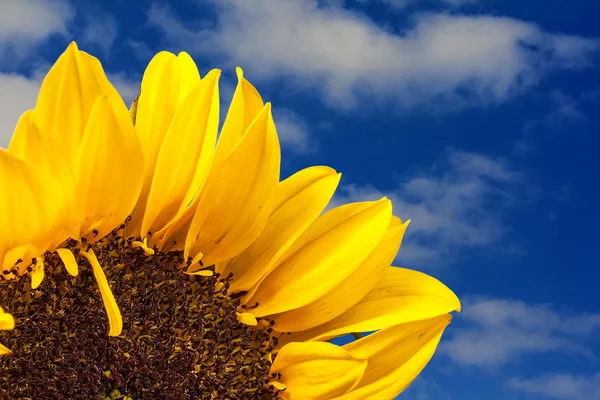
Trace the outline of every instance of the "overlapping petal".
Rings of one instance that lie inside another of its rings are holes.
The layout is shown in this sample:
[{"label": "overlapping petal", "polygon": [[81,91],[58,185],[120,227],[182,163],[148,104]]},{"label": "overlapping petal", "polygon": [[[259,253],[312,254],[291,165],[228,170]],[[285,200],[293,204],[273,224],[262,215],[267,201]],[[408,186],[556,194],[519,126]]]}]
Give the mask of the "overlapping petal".
[{"label": "overlapping petal", "polygon": [[291,343],[287,345],[280,351],[271,368],[271,373],[282,376],[273,380],[285,384],[285,390],[280,395],[284,400],[309,400],[330,399],[344,394],[353,389],[362,378],[367,365],[367,359],[356,357],[341,347],[329,343],[317,342],[308,343]]},{"label": "overlapping petal", "polygon": [[221,71],[213,70],[199,83],[192,90],[178,108],[166,133],[160,149],[143,218],[141,231],[143,237],[149,232],[157,232],[163,228],[179,213],[189,205],[184,201],[189,192],[197,193],[204,182],[211,166],[217,134],[219,119],[219,108],[218,81]]},{"label": "overlapping petal", "polygon": [[256,88],[252,85],[244,78],[242,69],[238,67],[236,71],[238,79],[238,83],[231,102],[226,119],[225,119],[217,147],[215,158],[215,162],[221,162],[236,146],[249,127],[264,107],[262,99]]},{"label": "overlapping petal", "polygon": [[360,301],[383,277],[386,270],[397,254],[408,223],[404,223],[398,218],[393,216],[386,232],[375,248],[351,275],[334,288],[318,299],[302,307],[271,317],[275,322],[274,329],[281,332],[294,332],[303,331],[322,324],[340,315]]},{"label": "overlapping petal", "polygon": [[367,400],[392,399],[406,388],[413,381],[426,365],[433,355],[444,330],[451,320],[451,315],[443,315],[425,320],[406,323],[390,327],[342,347],[354,357],[368,359],[368,364],[361,380],[355,388],[348,393],[338,397],[334,395],[328,398],[334,400]]},{"label": "overlapping petal", "polygon": [[257,307],[250,311],[257,316],[261,316],[279,313],[306,305],[324,295],[338,285],[352,273],[377,245],[385,233],[391,218],[391,203],[386,197],[376,202],[353,203],[330,210],[315,221],[292,245],[282,257],[276,268],[261,281],[248,303],[258,303]]},{"label": "overlapping petal", "polygon": [[92,109],[100,97],[105,96],[113,108],[126,107],[118,93],[108,81],[98,60],[88,54],[78,50],[77,46],[73,41],[49,71],[42,83],[35,109],[34,116],[35,121],[43,133],[57,140],[65,148],[73,165],[78,155],[78,150],[84,134]]},{"label": "overlapping petal", "polygon": [[210,265],[233,257],[248,247],[260,234],[265,227],[277,196],[280,162],[280,147],[271,113],[270,104],[267,104],[255,119],[239,142],[223,160],[215,163],[206,181],[186,239],[185,253],[194,257],[199,253],[203,254],[204,265]]},{"label": "overlapping petal", "polygon": [[218,267],[217,271],[226,276],[232,273],[233,281],[230,287],[232,291],[241,291],[248,290],[275,267],[277,260],[321,213],[331,198],[339,182],[340,174],[328,167],[311,167],[298,172],[282,182],[279,188],[280,194],[263,232],[248,248],[231,260]]},{"label": "overlapping petal", "polygon": [[81,236],[90,239],[101,238],[120,225],[128,216],[136,203],[141,188],[144,166],[142,150],[126,108],[114,109],[110,104],[107,97],[100,97],[93,107],[79,150],[75,166],[76,191],[75,208],[79,218]]},{"label": "overlapping petal", "polygon": [[[64,222],[68,220],[70,209],[70,203],[63,185],[51,172],[25,162],[0,149],[0,222],[0,264],[3,270],[9,269],[19,260],[30,260],[44,253],[56,239],[58,235],[65,232]],[[22,262],[19,266],[22,273],[30,262]]]},{"label": "overlapping petal", "polygon": [[73,168],[69,156],[62,144],[52,137],[42,133],[34,119],[34,110],[28,110],[20,117],[12,137],[7,151],[12,155],[20,159],[38,167],[42,170],[50,172],[62,186],[66,199],[69,203],[69,212],[63,223],[65,231],[61,234],[57,234],[51,249],[57,246],[68,237],[76,237],[80,234],[75,228],[76,224],[75,215],[73,211],[75,194],[75,181]]},{"label": "overlapping petal", "polygon": [[368,294],[352,307],[337,317],[319,326],[300,332],[284,336],[284,341],[323,340],[353,332],[367,332],[374,331],[398,324],[432,318],[454,311],[460,311],[460,301],[452,291],[437,279],[420,272],[397,267],[388,267],[382,278]]},{"label": "overlapping petal", "polygon": [[[253,122],[264,107],[262,100],[256,89],[244,78],[242,70],[237,67],[238,83],[215,150],[211,146],[210,151],[214,150],[214,156],[212,160],[212,165],[220,165],[227,156],[238,146],[241,139],[246,133]],[[184,244],[200,199],[206,176],[202,170],[198,170],[193,179],[185,196],[181,207],[171,222],[165,227],[157,232],[153,232],[151,243],[156,244],[161,248],[180,250],[184,248]],[[137,208],[134,212],[134,223]]]},{"label": "overlapping petal", "polygon": [[68,189],[72,188],[74,183],[73,169],[67,153],[61,143],[57,140],[49,135],[43,134],[35,121],[33,110],[28,110],[20,117],[7,150],[12,155],[50,172]]},{"label": "overlapping petal", "polygon": [[131,214],[132,218],[128,224],[128,232],[133,236],[140,236],[142,224],[153,177],[163,141],[176,112],[193,90],[200,82],[200,76],[194,62],[188,54],[183,52],[177,56],[169,52],[163,51],[155,55],[147,67],[142,80],[140,92],[136,102],[135,123],[136,130],[143,145],[145,170],[141,192],[137,204]]}]

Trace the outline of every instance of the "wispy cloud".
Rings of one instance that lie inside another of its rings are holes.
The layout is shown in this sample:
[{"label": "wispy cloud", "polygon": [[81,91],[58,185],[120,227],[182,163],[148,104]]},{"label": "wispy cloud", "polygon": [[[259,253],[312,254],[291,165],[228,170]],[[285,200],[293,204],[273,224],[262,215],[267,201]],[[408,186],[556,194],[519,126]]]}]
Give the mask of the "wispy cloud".
[{"label": "wispy cloud", "polygon": [[565,400],[600,400],[600,373],[590,376],[582,376],[570,374],[551,374],[538,377],[525,379],[521,378],[513,378],[508,381],[508,386],[516,390],[529,394],[542,396],[550,399]]},{"label": "wispy cloud", "polygon": [[34,108],[42,77],[37,75],[29,78],[16,74],[6,74],[0,73],[0,147],[5,148],[7,147],[19,117],[24,111]]},{"label": "wispy cloud", "polygon": [[444,388],[437,383],[433,378],[424,378],[423,375],[419,375],[410,385],[397,399],[400,400],[451,400],[451,398]]},{"label": "wispy cloud", "polygon": [[442,163],[424,172],[417,173],[402,180],[398,188],[392,191],[384,192],[370,186],[359,186],[351,184],[342,186],[334,199],[334,204],[375,199],[385,195],[393,200],[394,214],[405,220],[411,218],[411,222],[397,260],[404,266],[426,268],[453,263],[464,249],[490,245],[500,240],[509,229],[503,218],[505,210],[510,207],[518,198],[523,179],[522,174],[512,169],[506,160],[486,156],[481,154],[453,150],[447,152],[447,159]]},{"label": "wispy cloud", "polygon": [[305,120],[293,111],[285,108],[275,108],[273,111],[273,117],[276,125],[279,138],[281,145],[299,154],[305,154],[316,150],[316,144],[311,140],[308,125]]},{"label": "wispy cloud", "polygon": [[105,58],[108,58],[111,49],[117,38],[119,31],[117,22],[114,16],[99,9],[94,9],[93,12],[86,13],[84,17],[86,21],[80,40],[88,46],[92,45],[100,50]]},{"label": "wispy cloud", "polygon": [[[430,0],[429,3],[436,3],[453,8],[459,8],[464,6],[473,5],[477,4],[482,2],[482,0]],[[403,8],[409,5],[425,2],[422,0],[378,0],[387,4],[392,7],[397,8]],[[364,4],[371,0],[363,0]]]},{"label": "wispy cloud", "polygon": [[0,5],[0,68],[9,69],[13,63],[27,57],[42,42],[53,34],[68,35],[68,24],[74,19],[75,11],[66,0],[55,0],[51,1],[41,0],[1,0]]},{"label": "wispy cloud", "polygon": [[506,17],[417,14],[404,26],[384,29],[364,15],[333,6],[320,7],[317,1],[277,1],[263,0],[248,2],[225,0],[216,4],[218,22],[209,29],[206,21],[196,30],[178,19],[167,7],[154,5],[148,13],[148,22],[163,31],[165,38],[173,44],[199,54],[217,56],[227,64],[240,64],[262,79],[286,77],[297,85],[314,90],[332,106],[346,108],[355,106],[360,95],[377,101],[393,99],[405,106],[426,105],[444,109],[501,102],[519,94],[553,71],[586,66],[598,46],[597,41],[574,36],[550,34],[533,24]]},{"label": "wispy cloud", "polygon": [[582,103],[586,100],[575,98],[559,90],[553,90],[549,95],[549,99],[551,104],[547,114],[539,118],[533,118],[526,121],[523,128],[525,133],[529,134],[540,129],[547,131],[556,131],[570,124],[579,124],[587,122],[587,116],[581,109]]},{"label": "wispy cloud", "polygon": [[589,355],[589,351],[584,344],[587,337],[600,328],[600,313],[570,313],[558,310],[550,304],[528,304],[522,301],[505,299],[481,298],[473,298],[463,300],[464,305],[461,320],[465,327],[455,327],[452,339],[444,342],[439,349],[459,364],[475,366],[497,367],[527,354],[565,352]]}]

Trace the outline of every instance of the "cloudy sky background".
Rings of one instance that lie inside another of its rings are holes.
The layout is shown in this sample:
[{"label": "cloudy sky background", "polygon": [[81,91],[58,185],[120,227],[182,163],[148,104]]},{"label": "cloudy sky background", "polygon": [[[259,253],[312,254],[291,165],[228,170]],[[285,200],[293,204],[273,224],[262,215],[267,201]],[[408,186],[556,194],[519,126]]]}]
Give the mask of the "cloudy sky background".
[{"label": "cloudy sky background", "polygon": [[425,271],[448,283],[464,301],[463,312],[454,319],[429,367],[401,398],[409,400],[543,400],[600,400],[600,306],[598,290],[600,203],[598,151],[600,147],[600,27],[597,23],[600,7],[595,0],[376,0],[202,1],[160,2],[119,0],[79,2],[64,0],[1,0],[0,5],[0,147],[6,147],[20,113],[33,107],[42,77],[71,40],[101,59],[111,80],[128,102],[136,96],[145,65],[158,50],[188,51],[197,62],[203,76],[211,68],[223,68],[221,87],[224,110],[236,84],[234,67],[239,64],[267,101],[271,101],[283,148],[283,177],[309,165],[328,164],[344,174],[334,204],[390,196],[397,216],[412,220],[396,264]]}]

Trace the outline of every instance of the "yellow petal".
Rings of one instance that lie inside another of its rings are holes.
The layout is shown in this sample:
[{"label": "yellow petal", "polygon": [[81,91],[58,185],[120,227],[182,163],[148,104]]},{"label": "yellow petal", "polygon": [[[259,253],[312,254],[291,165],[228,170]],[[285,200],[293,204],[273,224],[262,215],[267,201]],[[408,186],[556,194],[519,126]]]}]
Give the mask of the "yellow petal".
[{"label": "yellow petal", "polygon": [[111,290],[105,275],[94,253],[90,249],[90,252],[80,252],[80,254],[88,260],[92,267],[95,278],[98,284],[101,295],[108,317],[110,327],[109,332],[109,336],[118,336],[122,331],[123,326],[122,317],[114,296]]},{"label": "yellow petal", "polygon": [[0,344],[0,356],[4,355],[8,355],[12,354],[12,351],[6,347],[4,345]]},{"label": "yellow petal", "polygon": [[420,272],[397,267],[388,267],[383,277],[377,284],[361,301],[336,318],[320,326],[295,334],[289,335],[284,340],[320,340],[354,332],[368,332],[407,322],[437,317],[456,310],[460,311],[460,301],[452,291],[437,279]]},{"label": "yellow petal", "polygon": [[15,327],[15,321],[13,316],[9,313],[6,313],[0,306],[0,330],[13,330]]},{"label": "yellow petal", "polygon": [[64,248],[60,248],[55,250],[56,251],[64,265],[68,273],[73,276],[78,276],[78,265],[73,254],[69,249]]},{"label": "yellow petal", "polygon": [[202,269],[204,270],[199,270],[188,272],[189,271],[183,272],[188,275],[193,275],[200,276],[209,277],[214,275],[214,272],[212,270],[206,269]]},{"label": "yellow petal", "polygon": [[307,343],[290,343],[280,350],[271,368],[271,374],[281,374],[281,376],[273,380],[285,384],[286,390],[280,394],[284,400],[296,400],[330,399],[348,392],[360,381],[367,366],[367,360],[352,355],[342,348],[329,343],[317,342]]},{"label": "yellow petal", "polygon": [[238,79],[238,83],[226,118],[224,122],[217,146],[215,158],[216,163],[222,161],[229,152],[235,148],[240,140],[259,113],[264,107],[262,99],[255,87],[248,82],[243,76],[243,72],[241,68],[237,67],[236,72]]},{"label": "yellow petal", "polygon": [[306,330],[324,323],[338,316],[361,300],[382,278],[386,270],[394,259],[398,251],[408,223],[403,223],[396,217],[392,217],[386,233],[371,253],[349,277],[332,290],[313,302],[297,309],[291,310],[271,318],[275,321],[274,329],[283,332],[296,332]]},{"label": "yellow petal", "polygon": [[280,148],[269,105],[268,103],[252,124],[238,144],[220,164],[215,164],[207,179],[186,239],[186,257],[202,251],[204,265],[210,265],[237,255],[251,244],[261,233],[271,212],[278,186],[280,162]]},{"label": "yellow petal", "polygon": [[451,315],[443,315],[436,318],[393,326],[346,345],[343,347],[355,357],[368,359],[368,365],[363,377],[358,385],[350,392],[334,399],[338,400],[393,399],[408,386],[424,368],[433,355],[445,328],[451,320]]},{"label": "yellow petal", "polygon": [[[25,161],[53,174],[60,183],[71,208],[74,196],[74,175],[70,160],[67,153],[62,145],[55,139],[47,135],[42,134],[34,120],[34,112],[30,110],[24,113],[19,120],[8,149],[9,153]],[[74,230],[76,225],[72,214],[69,218],[63,221],[66,229],[66,232],[58,237],[54,247],[61,243],[65,238],[70,237],[78,238],[79,232]]]},{"label": "yellow petal", "polygon": [[390,221],[392,209],[391,203],[386,197],[379,201],[349,204],[331,210],[316,220],[297,240],[282,258],[282,262],[261,282],[249,303],[260,303],[252,311],[257,317],[286,311],[306,305],[324,295],[338,285],[352,273],[377,245],[386,231]]},{"label": "yellow petal", "polygon": [[42,83],[35,109],[35,119],[42,132],[54,138],[63,145],[72,162],[76,159],[88,118],[94,105],[100,96],[106,95],[116,104],[122,102],[106,78],[98,61],[91,56],[78,50],[77,46],[73,41],[50,70]]},{"label": "yellow petal", "polygon": [[169,52],[162,51],[155,55],[147,67],[142,80],[136,119],[136,128],[144,145],[145,154],[148,159],[151,153],[157,153],[161,143],[177,107],[179,86],[176,56]]},{"label": "yellow petal", "polygon": [[76,181],[76,210],[80,212],[81,228],[81,236],[85,236],[89,240],[102,238],[125,220],[135,204],[140,191],[144,169],[142,151],[126,108],[112,109],[106,97],[101,97],[92,110],[80,149],[75,171]]},{"label": "yellow petal", "polygon": [[273,385],[274,388],[278,390],[284,390],[286,389],[286,385],[280,382],[276,381],[270,381],[270,384]]},{"label": "yellow petal", "polygon": [[97,58],[81,50],[79,54],[81,58],[87,62],[87,66],[91,72],[95,79],[97,84],[100,89],[101,93],[107,97],[112,107],[117,108],[127,108],[121,96],[113,85],[108,81],[101,63]]},{"label": "yellow petal", "polygon": [[[169,127],[161,146],[144,214],[141,232],[143,237],[149,232],[157,232],[171,221],[180,209],[185,209],[187,203],[184,199],[189,190],[197,194],[208,173],[213,156],[219,121],[219,109],[218,80],[221,72],[213,69],[192,92],[177,110]],[[194,179],[196,184],[191,185]]]},{"label": "yellow petal", "polygon": [[34,110],[28,110],[20,117],[12,137],[8,148],[8,152],[16,157],[49,171],[58,179],[65,184],[66,189],[72,188],[74,182],[73,171],[65,150],[61,144],[55,139],[47,135],[43,135],[34,120]]},{"label": "yellow petal", "polygon": [[281,196],[270,217],[264,230],[256,241],[249,247],[229,262],[220,270],[223,276],[233,275],[230,290],[236,292],[247,290],[256,284],[260,279],[271,271],[277,260],[320,214],[331,198],[340,180],[340,174],[328,167],[310,167],[298,172],[282,182],[279,189]]},{"label": "yellow petal", "polygon": [[236,313],[237,319],[240,322],[246,325],[252,326],[256,326],[258,324],[257,320],[253,314],[245,312],[246,313]]},{"label": "yellow petal", "polygon": [[132,243],[132,247],[135,248],[141,248],[144,252],[145,256],[149,256],[155,254],[154,248],[148,247],[147,242],[147,238],[144,238],[143,241],[133,241]]},{"label": "yellow petal", "polygon": [[148,196],[160,149],[175,112],[190,93],[200,82],[200,77],[193,61],[186,53],[182,53],[177,57],[171,53],[162,51],[155,55],[147,67],[142,80],[140,94],[138,98],[135,122],[135,126],[143,145],[145,168],[143,183],[138,202],[131,214],[132,218],[127,227],[129,235],[139,236]]},{"label": "yellow petal", "polygon": [[43,280],[45,275],[44,272],[44,262],[42,257],[38,257],[35,259],[36,263],[33,269],[32,274],[32,278],[31,287],[32,289],[36,289],[39,287]]},{"label": "yellow petal", "polygon": [[178,80],[177,105],[180,106],[187,99],[190,94],[201,81],[199,72],[195,63],[187,52],[180,52],[177,57],[176,66],[178,69]]},{"label": "yellow petal", "polygon": [[[70,210],[70,205],[63,186],[49,171],[41,169],[34,165],[29,164],[0,149],[0,222],[0,264],[4,269],[8,269],[14,265],[18,259],[29,260],[44,253],[58,236],[65,231],[64,223],[68,218]],[[22,267],[26,268],[29,263],[22,263]]]}]

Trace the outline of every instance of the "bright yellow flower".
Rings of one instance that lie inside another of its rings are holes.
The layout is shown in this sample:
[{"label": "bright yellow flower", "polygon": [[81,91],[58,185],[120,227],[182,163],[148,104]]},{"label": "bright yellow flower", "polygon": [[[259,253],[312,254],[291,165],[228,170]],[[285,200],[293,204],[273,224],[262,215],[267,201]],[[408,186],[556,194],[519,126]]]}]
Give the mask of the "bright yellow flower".
[{"label": "bright yellow flower", "polygon": [[[99,398],[168,399],[222,398],[257,399],[392,399],[417,376],[432,356],[453,310],[460,310],[459,300],[446,286],[426,274],[391,266],[408,224],[393,215],[389,199],[343,205],[322,214],[338,185],[340,175],[328,167],[309,167],[279,182],[280,148],[270,108],[238,69],[238,84],[218,141],[219,109],[218,70],[210,71],[202,80],[190,55],[161,52],[151,61],[143,77],[140,95],[129,111],[106,77],[98,60],[70,45],[45,77],[35,109],[23,113],[7,151],[0,149],[0,263],[4,279],[0,280],[0,371],[0,398],[80,399]],[[329,342],[332,338],[355,332],[377,332],[341,347]]]}]

